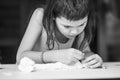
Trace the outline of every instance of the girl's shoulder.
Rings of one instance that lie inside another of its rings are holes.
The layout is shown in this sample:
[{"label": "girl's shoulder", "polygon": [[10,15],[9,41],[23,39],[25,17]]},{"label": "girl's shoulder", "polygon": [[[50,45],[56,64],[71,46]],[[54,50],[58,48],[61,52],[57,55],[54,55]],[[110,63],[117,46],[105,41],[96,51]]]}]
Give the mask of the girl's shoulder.
[{"label": "girl's shoulder", "polygon": [[39,14],[37,15],[43,14],[44,10],[44,8],[36,8],[34,12],[34,13]]},{"label": "girl's shoulder", "polygon": [[43,18],[44,10],[43,8],[38,8],[36,9],[35,9],[32,15],[33,18],[40,22],[41,22]]}]

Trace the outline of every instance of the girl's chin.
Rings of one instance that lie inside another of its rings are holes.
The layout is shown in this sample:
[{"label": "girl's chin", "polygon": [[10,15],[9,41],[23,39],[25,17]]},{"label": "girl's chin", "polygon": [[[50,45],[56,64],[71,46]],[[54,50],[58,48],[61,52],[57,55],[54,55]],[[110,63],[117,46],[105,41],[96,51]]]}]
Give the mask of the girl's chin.
[{"label": "girl's chin", "polygon": [[74,35],[68,35],[65,37],[70,38],[75,38],[76,36],[77,35],[72,36]]}]

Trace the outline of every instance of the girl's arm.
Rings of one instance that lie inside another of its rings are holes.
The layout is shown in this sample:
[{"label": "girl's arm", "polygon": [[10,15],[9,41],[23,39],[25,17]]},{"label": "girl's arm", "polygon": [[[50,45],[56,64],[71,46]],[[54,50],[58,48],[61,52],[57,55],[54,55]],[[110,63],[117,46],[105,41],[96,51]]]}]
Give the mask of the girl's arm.
[{"label": "girl's arm", "polygon": [[31,18],[26,31],[24,36],[22,40],[18,50],[17,53],[17,63],[19,63],[21,58],[26,57],[24,56],[31,57],[29,58],[36,60],[34,61],[40,62],[41,61],[40,58],[41,54],[38,54],[38,52],[33,52],[31,51],[38,37],[41,33],[42,29],[42,24],[43,10],[42,8],[37,8],[39,9],[36,9],[31,17]]},{"label": "girl's arm", "polygon": [[[88,56],[95,54],[91,51],[91,50],[89,46],[89,43],[87,41],[84,46],[83,45],[83,49],[82,52],[85,53],[85,57]],[[84,30],[81,34],[81,35],[79,39],[79,43],[78,43],[80,46],[83,40],[85,35]]]},{"label": "girl's arm", "polygon": [[84,47],[82,52],[85,53],[85,57],[86,57],[90,56],[94,54],[94,52],[92,52],[90,48],[88,43],[86,43]]},{"label": "girl's arm", "polygon": [[85,53],[85,57],[82,61],[83,64],[90,68],[93,68],[102,67],[103,60],[102,59],[98,54],[96,54],[90,50],[90,48],[88,43],[86,43],[83,49],[83,53]]}]

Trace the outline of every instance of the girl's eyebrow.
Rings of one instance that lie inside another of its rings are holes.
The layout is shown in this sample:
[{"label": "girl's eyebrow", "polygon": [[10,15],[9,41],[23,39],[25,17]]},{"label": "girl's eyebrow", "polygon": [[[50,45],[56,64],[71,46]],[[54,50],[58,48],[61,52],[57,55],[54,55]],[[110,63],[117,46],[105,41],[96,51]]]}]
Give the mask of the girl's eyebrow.
[{"label": "girl's eyebrow", "polygon": [[78,26],[77,27],[83,26],[87,21],[85,21],[85,22]]},{"label": "girl's eyebrow", "polygon": [[[75,27],[78,27],[79,27],[84,25],[87,21],[86,21],[81,24]],[[73,26],[62,24],[64,26],[74,27],[75,26]]]}]

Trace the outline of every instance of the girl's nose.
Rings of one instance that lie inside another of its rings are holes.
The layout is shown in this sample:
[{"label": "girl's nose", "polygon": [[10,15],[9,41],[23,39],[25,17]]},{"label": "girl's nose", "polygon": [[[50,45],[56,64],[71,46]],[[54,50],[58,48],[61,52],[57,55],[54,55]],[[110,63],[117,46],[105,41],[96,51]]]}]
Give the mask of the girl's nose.
[{"label": "girl's nose", "polygon": [[70,32],[71,35],[76,35],[78,32],[78,30],[76,29],[72,30]]}]

